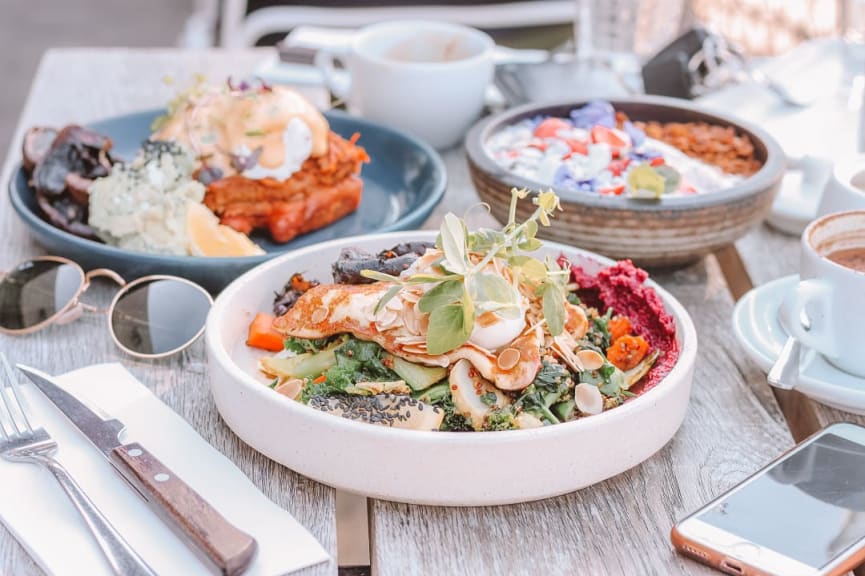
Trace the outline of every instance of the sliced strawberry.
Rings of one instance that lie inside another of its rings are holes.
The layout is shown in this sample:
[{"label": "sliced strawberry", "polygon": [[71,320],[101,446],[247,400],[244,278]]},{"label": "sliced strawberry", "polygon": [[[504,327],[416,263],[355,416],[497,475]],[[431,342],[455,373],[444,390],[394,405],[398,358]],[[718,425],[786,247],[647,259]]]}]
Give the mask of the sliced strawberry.
[{"label": "sliced strawberry", "polygon": [[623,159],[615,160],[611,161],[607,168],[614,176],[620,176],[628,166],[632,160],[629,158],[625,158]]},{"label": "sliced strawberry", "polygon": [[595,125],[591,130],[591,138],[593,143],[607,143],[614,149],[625,147],[628,143],[610,129],[603,126]]},{"label": "sliced strawberry", "polygon": [[619,185],[611,186],[603,186],[599,188],[599,194],[604,195],[622,195],[625,189],[624,183]]},{"label": "sliced strawberry", "polygon": [[575,153],[583,155],[588,155],[588,143],[585,141],[573,139],[565,139],[565,141],[571,149],[571,154]]},{"label": "sliced strawberry", "polygon": [[540,138],[555,138],[560,130],[569,130],[573,127],[568,121],[560,118],[547,118],[538,124],[533,133],[534,136]]},{"label": "sliced strawberry", "polygon": [[546,151],[548,144],[539,138],[535,138],[528,143],[527,147],[531,148],[535,148],[541,151]]}]

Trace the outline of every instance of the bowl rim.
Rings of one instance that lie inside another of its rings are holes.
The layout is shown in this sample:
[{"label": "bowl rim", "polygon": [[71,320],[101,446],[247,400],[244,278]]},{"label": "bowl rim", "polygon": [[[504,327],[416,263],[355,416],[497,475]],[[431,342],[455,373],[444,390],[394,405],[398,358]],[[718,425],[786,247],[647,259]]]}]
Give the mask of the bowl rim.
[{"label": "bowl rim", "polygon": [[[243,386],[245,391],[267,401],[277,402],[289,417],[307,418],[334,431],[362,433],[388,441],[411,440],[424,444],[441,442],[454,443],[484,443],[516,442],[536,437],[545,438],[575,433],[579,430],[626,418],[632,412],[652,402],[656,404],[678,388],[672,384],[684,383],[695,366],[698,343],[695,326],[684,306],[673,296],[650,278],[647,282],[661,297],[667,312],[673,315],[677,324],[677,331],[681,331],[679,357],[669,373],[652,388],[635,398],[614,409],[584,419],[533,429],[470,433],[443,431],[423,431],[377,426],[344,418],[323,412],[281,395],[255,379],[234,362],[224,344],[223,335],[218,329],[229,306],[237,295],[260,276],[294,259],[305,257],[325,248],[341,248],[359,240],[370,241],[434,239],[437,231],[416,230],[363,235],[328,241],[304,247],[266,262],[244,273],[227,286],[215,300],[206,321],[205,344],[209,362],[216,362],[224,373],[230,377],[233,385]],[[546,240],[543,247],[576,252],[607,266],[616,262],[589,251]],[[211,370],[210,387],[215,386]]]},{"label": "bowl rim", "polygon": [[576,108],[598,98],[536,102],[512,108],[479,121],[469,130],[464,143],[470,166],[483,172],[509,187],[535,189],[552,188],[560,197],[562,202],[613,210],[630,210],[640,212],[684,211],[723,205],[756,195],[780,183],[786,164],[786,157],[781,147],[769,133],[753,123],[683,100],[661,96],[644,95],[628,97],[612,97],[606,100],[616,108],[622,105],[641,104],[659,108],[687,111],[697,113],[722,126],[732,126],[739,132],[747,132],[767,149],[766,160],[758,171],[738,184],[717,192],[652,200],[592,195],[546,185],[514,174],[499,166],[487,152],[485,144],[491,135],[516,119],[534,113],[543,114],[545,110],[570,107]]},{"label": "bowl rim", "polygon": [[[285,245],[278,251],[252,256],[230,257],[214,257],[150,253],[124,249],[78,236],[56,227],[27,206],[23,198],[24,193],[34,194],[29,185],[23,190],[16,184],[23,170],[23,163],[19,161],[12,166],[7,185],[7,192],[13,208],[25,225],[38,234],[53,236],[70,244],[74,247],[100,257],[133,258],[144,264],[163,264],[223,267],[256,265],[298,249]],[[419,204],[404,214],[395,222],[372,233],[384,233],[394,231],[404,223],[427,217],[443,197],[447,187],[448,177],[446,166],[440,155],[428,144],[408,134],[369,120],[355,116],[340,110],[327,110],[322,112],[329,121],[332,117],[355,122],[362,126],[385,132],[388,138],[399,137],[416,145],[431,161],[435,176],[431,193],[422,198]],[[98,128],[99,124],[126,119],[159,115],[165,112],[165,108],[153,108],[104,118],[88,122],[85,126]]]}]

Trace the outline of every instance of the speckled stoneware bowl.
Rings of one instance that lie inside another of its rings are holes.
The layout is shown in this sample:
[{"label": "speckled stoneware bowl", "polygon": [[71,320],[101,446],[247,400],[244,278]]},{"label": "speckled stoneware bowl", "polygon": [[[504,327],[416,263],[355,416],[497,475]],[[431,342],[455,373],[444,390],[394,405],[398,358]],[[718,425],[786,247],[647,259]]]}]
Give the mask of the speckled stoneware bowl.
[{"label": "speckled stoneware bowl", "polygon": [[[640,266],[672,266],[686,263],[733,242],[766,217],[770,209],[785,169],[784,155],[780,147],[765,131],[751,124],[714,112],[710,112],[686,101],[656,96],[611,100],[615,109],[626,113],[632,120],[668,122],[705,122],[716,125],[734,127],[737,132],[747,134],[754,144],[757,158],[763,165],[757,173],[733,187],[710,194],[647,200],[596,195],[558,189],[564,211],[557,215],[558,225],[541,230],[540,236],[597,252],[616,259],[629,258]],[[487,151],[485,144],[494,133],[511,124],[536,115],[567,117],[571,110],[584,105],[585,101],[573,101],[568,103],[527,105],[484,119],[473,127],[465,140],[472,180],[481,199],[489,204],[493,215],[501,221],[506,221],[511,187],[542,189],[549,187],[511,173],[498,165]],[[526,218],[532,207],[523,203],[517,213]]]}]

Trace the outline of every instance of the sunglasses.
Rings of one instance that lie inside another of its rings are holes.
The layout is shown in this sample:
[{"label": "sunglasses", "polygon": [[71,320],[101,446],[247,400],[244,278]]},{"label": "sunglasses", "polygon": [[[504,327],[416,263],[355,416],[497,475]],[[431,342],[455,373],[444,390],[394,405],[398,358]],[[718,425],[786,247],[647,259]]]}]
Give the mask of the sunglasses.
[{"label": "sunglasses", "polygon": [[183,350],[191,344],[203,333],[207,315],[214,301],[209,293],[200,286],[182,278],[164,275],[147,276],[128,283],[115,272],[107,269],[97,269],[86,272],[72,260],[54,256],[44,256],[20,263],[0,278],[0,333],[19,335],[31,333],[53,324],[66,324],[79,318],[84,311],[103,312],[93,306],[80,302],[80,298],[90,285],[91,280],[98,277],[107,277],[122,287],[114,297],[107,312],[110,333],[117,346],[130,355],[142,358],[161,358]]}]

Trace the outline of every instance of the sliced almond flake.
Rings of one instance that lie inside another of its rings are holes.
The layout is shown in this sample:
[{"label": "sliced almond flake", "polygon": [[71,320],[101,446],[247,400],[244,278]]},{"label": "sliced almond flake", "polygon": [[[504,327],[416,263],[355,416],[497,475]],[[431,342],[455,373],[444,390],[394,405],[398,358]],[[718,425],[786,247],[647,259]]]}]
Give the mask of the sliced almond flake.
[{"label": "sliced almond flake", "polygon": [[386,308],[384,308],[375,316],[375,320],[377,324],[381,324],[386,325],[392,323],[396,317],[396,312],[393,311]]},{"label": "sliced almond flake", "polygon": [[402,312],[402,317],[403,325],[410,334],[416,335],[420,333],[419,326],[418,314],[413,307],[405,307]]},{"label": "sliced almond flake", "polygon": [[576,353],[577,357],[586,370],[598,370],[605,364],[605,360],[603,356],[594,350],[584,349]]},{"label": "sliced almond flake", "polygon": [[553,339],[552,351],[558,356],[573,370],[577,372],[581,372],[585,369],[577,355],[573,351],[573,346],[567,341],[571,339],[567,337],[565,333]]},{"label": "sliced almond flake", "polygon": [[429,314],[423,313],[418,318],[418,333],[422,334],[426,334],[428,332],[429,322]]},{"label": "sliced almond flake", "polygon": [[315,309],[310,315],[310,319],[312,323],[317,324],[323,322],[327,318],[329,314],[329,308],[322,306]]},{"label": "sliced almond flake", "polygon": [[598,414],[602,412],[604,408],[604,400],[598,387],[587,383],[580,383],[575,386],[574,393],[574,397],[576,406],[582,413],[592,415]]},{"label": "sliced almond flake", "polygon": [[397,312],[401,311],[404,306],[402,299],[398,296],[393,298],[392,298],[385,304],[385,308],[392,311]]},{"label": "sliced almond flake", "polygon": [[425,355],[427,354],[427,350],[426,346],[412,345],[402,346],[403,351],[410,354],[416,354]]},{"label": "sliced almond flake", "polygon": [[521,356],[520,351],[515,348],[506,348],[498,355],[497,362],[497,366],[501,369],[507,371],[511,370],[519,361]]}]

